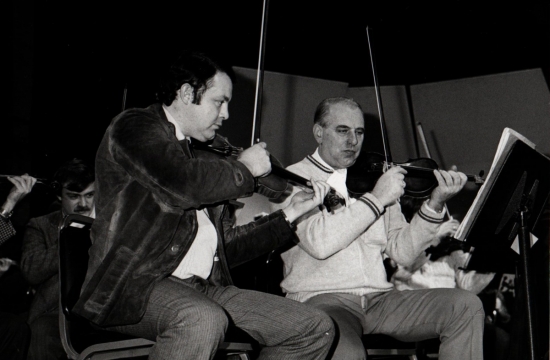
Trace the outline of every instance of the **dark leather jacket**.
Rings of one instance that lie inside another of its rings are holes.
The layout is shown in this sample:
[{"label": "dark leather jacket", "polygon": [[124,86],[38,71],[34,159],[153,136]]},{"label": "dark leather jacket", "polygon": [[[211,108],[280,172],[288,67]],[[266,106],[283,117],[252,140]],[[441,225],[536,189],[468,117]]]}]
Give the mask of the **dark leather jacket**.
[{"label": "dark leather jacket", "polygon": [[243,226],[235,227],[234,212],[228,201],[250,195],[254,189],[254,177],[243,164],[231,158],[207,159],[195,158],[190,151],[187,141],[178,142],[173,124],[169,123],[160,103],[144,109],[129,109],[117,116],[107,129],[96,156],[96,216],[91,233],[93,244],[90,250],[89,267],[81,297],[73,310],[101,327],[136,323],[140,320],[146,309],[149,296],[156,282],[170,275],[185,256],[197,232],[196,208],[206,207],[218,234],[218,257],[209,280],[215,284],[226,285],[231,284],[229,268],[254,258],[288,242],[298,240],[294,232],[280,211]]}]

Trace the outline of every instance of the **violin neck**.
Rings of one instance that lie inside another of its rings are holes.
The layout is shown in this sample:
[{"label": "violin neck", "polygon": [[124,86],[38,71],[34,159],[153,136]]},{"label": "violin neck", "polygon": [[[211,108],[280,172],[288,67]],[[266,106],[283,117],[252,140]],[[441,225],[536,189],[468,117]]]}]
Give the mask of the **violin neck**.
[{"label": "violin neck", "polygon": [[272,168],[271,173],[272,173],[277,176],[281,177],[297,184],[300,185],[307,187],[311,189],[313,188],[309,180],[306,179],[294,173],[276,165],[272,164]]},{"label": "violin neck", "polygon": [[[418,167],[416,166],[412,166],[396,164],[409,172],[414,172],[414,175],[418,176],[427,177],[433,176],[433,171],[434,169]],[[479,175],[474,175],[466,174],[467,178],[467,181],[469,181],[473,182],[477,184],[481,184],[485,181],[478,176]]]}]

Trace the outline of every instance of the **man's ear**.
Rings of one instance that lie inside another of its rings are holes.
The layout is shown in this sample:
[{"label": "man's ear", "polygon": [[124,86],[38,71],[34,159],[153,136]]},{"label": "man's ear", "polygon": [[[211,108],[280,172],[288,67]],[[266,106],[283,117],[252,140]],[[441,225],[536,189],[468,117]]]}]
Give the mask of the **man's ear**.
[{"label": "man's ear", "polygon": [[313,134],[315,139],[319,145],[322,143],[322,140],[324,128],[319,124],[315,123],[313,127]]},{"label": "man's ear", "polygon": [[178,91],[178,96],[185,105],[190,104],[193,102],[194,96],[193,88],[190,84],[186,83],[184,83],[180,88]]}]

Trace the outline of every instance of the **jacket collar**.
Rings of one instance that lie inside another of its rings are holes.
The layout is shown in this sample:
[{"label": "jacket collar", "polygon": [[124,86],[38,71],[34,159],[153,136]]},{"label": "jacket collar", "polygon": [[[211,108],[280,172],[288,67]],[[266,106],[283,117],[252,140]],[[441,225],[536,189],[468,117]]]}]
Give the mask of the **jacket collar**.
[{"label": "jacket collar", "polygon": [[184,137],[181,141],[177,137],[177,129],[174,123],[169,120],[167,116],[167,112],[164,110],[163,105],[159,103],[155,103],[147,108],[148,110],[153,112],[157,114],[162,123],[169,129],[171,134],[173,134],[174,138],[180,145],[184,153],[190,158],[194,157],[190,149],[188,137]]}]

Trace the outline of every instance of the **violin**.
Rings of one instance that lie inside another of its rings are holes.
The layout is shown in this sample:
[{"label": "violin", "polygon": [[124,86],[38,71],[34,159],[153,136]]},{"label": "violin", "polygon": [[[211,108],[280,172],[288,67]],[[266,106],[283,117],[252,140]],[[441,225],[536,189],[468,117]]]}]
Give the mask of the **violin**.
[{"label": "violin", "polygon": [[[363,152],[359,155],[354,164],[348,170],[346,183],[350,196],[357,197],[373,189],[377,181],[384,172],[389,168],[393,166],[400,166],[406,170],[405,179],[405,195],[420,198],[428,197],[438,184],[438,182],[432,170],[439,169],[438,165],[432,158],[422,158],[410,159],[402,163],[396,163],[392,161],[381,99],[380,91],[372,47],[372,43],[369,28],[368,26],[366,29],[373,76],[379,117],[383,141],[384,154],[368,152]],[[479,185],[483,183],[483,179],[477,175],[467,175],[469,181],[473,181]]]},{"label": "violin", "polygon": [[[290,171],[286,170],[274,156],[270,154],[271,167],[271,171],[267,176],[256,178],[255,192],[265,196],[273,202],[282,202],[291,194],[293,185],[297,185],[305,188],[313,189],[310,181]],[[241,147],[236,147],[230,144],[226,138],[217,133],[213,140],[206,142],[202,142],[192,139],[191,142],[191,147],[195,156],[199,158],[204,158],[237,157],[244,149]],[[332,187],[324,200],[323,204],[330,213],[345,205],[345,201]]]},{"label": "violin", "polygon": [[[348,169],[347,182],[346,184],[351,196],[359,196],[373,189],[380,176],[386,171],[389,166],[399,166],[406,170],[405,179],[405,195],[419,198],[423,198],[429,196],[438,183],[433,171],[439,168],[437,162],[430,158],[426,158],[422,157],[408,160],[402,163],[387,162],[385,156],[379,153],[371,152],[362,152],[358,157],[354,165]],[[481,178],[483,171],[478,175],[472,175],[466,174],[468,180],[478,185],[483,184],[484,180]]]}]

